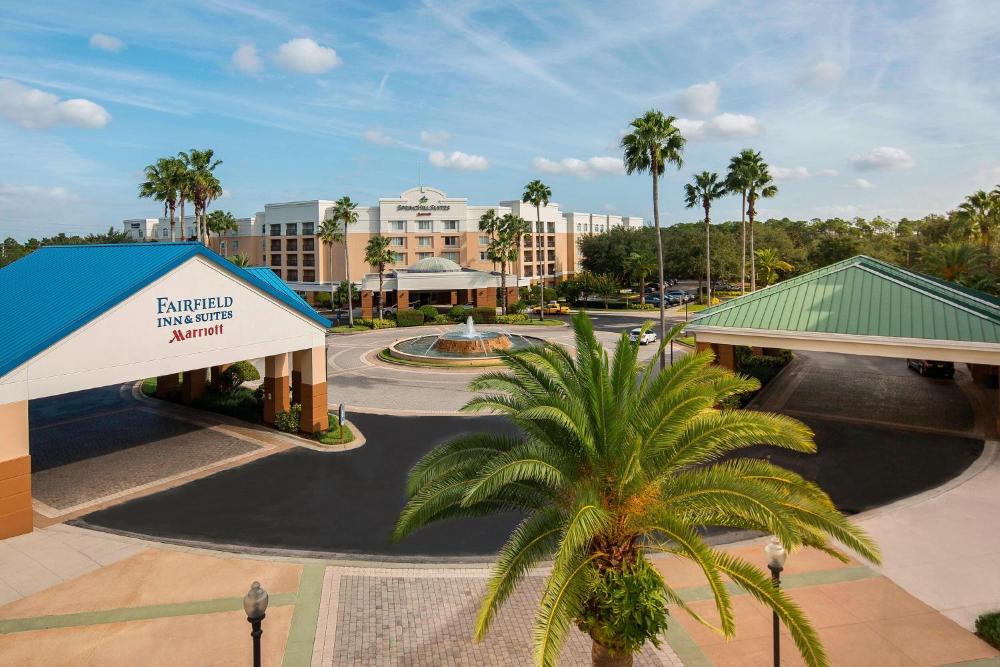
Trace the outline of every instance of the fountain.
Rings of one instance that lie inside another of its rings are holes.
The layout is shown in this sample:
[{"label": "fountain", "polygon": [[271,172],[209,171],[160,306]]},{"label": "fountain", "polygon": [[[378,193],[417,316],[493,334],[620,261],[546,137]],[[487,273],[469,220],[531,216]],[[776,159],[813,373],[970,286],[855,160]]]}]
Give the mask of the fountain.
[{"label": "fountain", "polygon": [[421,336],[398,341],[388,348],[389,356],[408,361],[437,366],[470,366],[497,365],[502,363],[501,351],[515,351],[543,344],[543,340],[506,331],[478,331],[471,316],[455,330],[435,335]]}]

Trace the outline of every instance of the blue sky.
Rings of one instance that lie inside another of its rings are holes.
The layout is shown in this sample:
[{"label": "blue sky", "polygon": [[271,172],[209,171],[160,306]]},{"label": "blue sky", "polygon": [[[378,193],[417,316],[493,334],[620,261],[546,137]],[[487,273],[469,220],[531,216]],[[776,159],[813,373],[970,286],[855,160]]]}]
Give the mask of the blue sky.
[{"label": "blue sky", "polygon": [[[724,171],[729,157],[745,146],[761,150],[779,180],[780,195],[760,207],[764,216],[917,216],[954,207],[968,191],[1000,183],[1000,13],[993,2],[732,2],[475,2],[471,1],[254,3],[248,0],[49,2],[1,1],[0,12],[0,236],[27,237],[105,229],[127,217],[155,216],[159,207],[134,196],[143,165],[181,149],[212,147],[224,162],[218,172],[228,194],[217,205],[246,217],[268,202],[350,195],[364,204],[397,194],[418,181],[483,204],[516,197],[532,177],[546,180],[563,209],[652,216],[648,178],[621,174],[618,141],[629,120],[652,106],[677,116],[688,141],[682,170],[668,172],[662,192],[667,224],[699,217],[680,203],[681,186],[695,171]],[[715,219],[739,217],[738,199],[718,204]]]}]

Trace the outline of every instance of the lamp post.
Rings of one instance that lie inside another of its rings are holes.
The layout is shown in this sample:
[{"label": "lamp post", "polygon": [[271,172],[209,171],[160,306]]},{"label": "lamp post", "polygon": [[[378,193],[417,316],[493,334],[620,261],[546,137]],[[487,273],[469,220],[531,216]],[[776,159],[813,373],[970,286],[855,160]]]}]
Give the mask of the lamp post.
[{"label": "lamp post", "polygon": [[261,643],[260,639],[262,634],[261,624],[265,617],[266,609],[268,605],[268,594],[255,580],[243,600],[243,604],[248,620],[252,627],[251,635],[253,640],[253,667],[261,667]]},{"label": "lamp post", "polygon": [[[772,537],[768,544],[764,547],[764,551],[767,558],[767,564],[772,576],[772,583],[776,589],[780,587],[780,576],[787,557],[787,553],[777,537]],[[773,624],[773,661],[774,667],[780,667],[779,618],[777,612],[773,610],[772,614]]]}]

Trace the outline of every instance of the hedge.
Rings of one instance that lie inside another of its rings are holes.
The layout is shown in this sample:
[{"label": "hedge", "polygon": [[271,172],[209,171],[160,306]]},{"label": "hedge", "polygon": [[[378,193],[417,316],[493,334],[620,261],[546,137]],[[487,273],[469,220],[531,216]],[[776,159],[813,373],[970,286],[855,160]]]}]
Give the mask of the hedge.
[{"label": "hedge", "polygon": [[431,305],[425,305],[419,308],[419,310],[423,315],[425,321],[434,321],[438,316],[438,309]]},{"label": "hedge", "polygon": [[524,314],[509,314],[507,315],[501,315],[496,317],[496,322],[499,324],[521,324],[527,322],[529,318]]},{"label": "hedge", "polygon": [[376,318],[372,319],[364,318],[366,319],[356,319],[354,324],[374,329],[378,329],[397,328],[397,322],[391,319],[386,319],[380,320]]},{"label": "hedge", "polygon": [[994,612],[984,613],[977,618],[975,624],[976,634],[993,647],[1000,649],[1000,612]]},{"label": "hedge", "polygon": [[791,350],[780,350],[777,355],[753,355],[751,349],[745,346],[737,346],[734,351],[735,362],[737,371],[744,374],[758,379],[763,387],[770,382],[792,358]]},{"label": "hedge", "polygon": [[447,312],[447,316],[451,319],[457,321],[463,321],[467,318],[469,314],[468,309],[455,305]]},{"label": "hedge", "polygon": [[412,309],[405,309],[397,311],[396,320],[398,326],[401,327],[418,326],[424,324],[424,315],[421,311]]},{"label": "hedge", "polygon": [[496,323],[497,319],[496,307],[477,307],[472,310],[471,314],[475,323],[480,324],[489,324]]}]

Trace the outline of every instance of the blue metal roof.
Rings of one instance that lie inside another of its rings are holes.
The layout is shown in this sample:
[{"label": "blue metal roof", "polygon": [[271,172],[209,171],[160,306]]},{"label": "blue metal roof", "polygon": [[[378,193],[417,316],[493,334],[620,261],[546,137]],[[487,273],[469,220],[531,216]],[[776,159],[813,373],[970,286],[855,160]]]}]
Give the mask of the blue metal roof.
[{"label": "blue metal roof", "polygon": [[241,268],[197,242],[46,246],[0,270],[0,376],[4,375],[115,306],[122,301],[191,258],[201,256],[300,313],[326,329],[331,325],[271,272],[270,278],[259,271],[249,271]]},{"label": "blue metal roof", "polygon": [[312,309],[310,305],[297,293],[293,290],[271,269],[267,267],[248,267],[244,270],[270,285],[274,289],[285,293],[288,298],[294,300],[303,306]]}]

